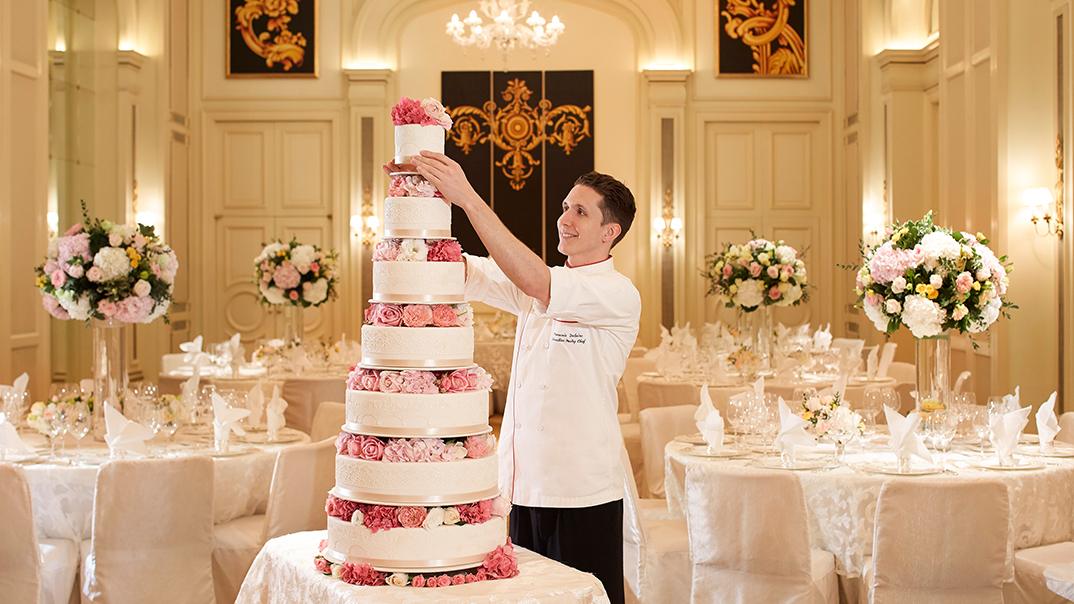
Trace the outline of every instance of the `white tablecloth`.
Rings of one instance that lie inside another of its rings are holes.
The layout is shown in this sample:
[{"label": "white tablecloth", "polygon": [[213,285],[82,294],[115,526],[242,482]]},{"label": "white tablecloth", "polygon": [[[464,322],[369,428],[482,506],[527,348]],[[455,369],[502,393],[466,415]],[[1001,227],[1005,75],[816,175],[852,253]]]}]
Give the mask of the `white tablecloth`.
[{"label": "white tablecloth", "polygon": [[[98,464],[60,465],[45,462],[24,464],[31,490],[36,526],[40,538],[61,538],[78,542],[91,537],[95,486]],[[220,523],[265,511],[277,453],[284,446],[309,442],[309,437],[303,434],[299,440],[283,445],[244,445],[236,436],[231,445],[237,450],[248,447],[251,452],[239,455],[214,458],[215,479],[214,506],[214,523]],[[82,443],[81,451],[96,462],[107,461],[106,446],[87,437]],[[201,446],[175,446],[168,449],[170,455],[203,454],[211,444],[204,441]],[[43,436],[23,433],[24,440],[37,447],[43,458],[48,451]],[[177,436],[177,443],[193,443],[194,439]],[[69,443],[67,454],[76,451]],[[159,446],[154,440],[150,448]]]},{"label": "white tablecloth", "polygon": [[516,546],[520,573],[516,578],[437,588],[362,587],[350,585],[336,578],[324,575],[314,568],[313,563],[319,542],[326,536],[325,530],[283,536],[269,541],[257,556],[242,586],[235,604],[408,604],[429,602],[467,604],[493,603],[560,604],[597,604],[610,602],[602,585],[593,575],[584,573]]},{"label": "white tablecloth", "polygon": [[[1011,518],[1007,559],[1007,580],[1013,580],[1013,550],[1070,540],[1074,532],[1074,460],[1049,459],[1044,469],[1021,471],[994,471],[973,469],[958,461],[951,468],[954,473],[905,477],[861,472],[846,466],[824,471],[799,471],[807,504],[812,547],[828,551],[835,555],[838,574],[848,577],[861,577],[863,560],[872,552],[875,509],[881,486],[887,480],[931,480],[937,477],[969,481],[988,479],[1001,481],[1007,486]],[[713,467],[717,464],[748,465],[749,460],[714,461],[685,454],[692,446],[672,440],[666,447],[665,489],[671,515],[682,518],[684,505],[713,505],[705,502],[683,502],[686,464]],[[864,460],[895,459],[891,452],[875,452],[870,448]],[[863,460],[861,453],[849,453],[848,460],[852,465]]]}]

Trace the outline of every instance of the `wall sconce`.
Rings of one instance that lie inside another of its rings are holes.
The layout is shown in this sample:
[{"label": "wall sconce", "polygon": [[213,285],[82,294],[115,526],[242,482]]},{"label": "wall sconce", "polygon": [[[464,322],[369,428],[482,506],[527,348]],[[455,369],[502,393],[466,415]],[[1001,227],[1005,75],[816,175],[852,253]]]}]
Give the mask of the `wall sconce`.
[{"label": "wall sconce", "polygon": [[678,237],[683,226],[682,220],[674,215],[671,190],[669,187],[665,194],[662,216],[655,217],[653,220],[653,228],[655,233],[662,243],[665,248],[670,248]]},{"label": "wall sconce", "polygon": [[[1060,204],[1057,204],[1055,215],[1049,214],[1049,207],[1053,202],[1051,191],[1046,188],[1042,187],[1024,190],[1023,199],[1023,205],[1030,208],[1032,213],[1030,220],[1033,224],[1035,232],[1041,236],[1056,235],[1061,239],[1063,235],[1063,221]],[[1038,227],[1040,220],[1045,224],[1045,232],[1041,233]]]},{"label": "wall sconce", "polygon": [[51,239],[56,238],[58,234],[58,212],[47,212],[46,218],[48,229],[48,238]]},{"label": "wall sconce", "polygon": [[156,214],[151,211],[140,211],[136,213],[136,223],[149,226],[156,227]]},{"label": "wall sconce", "polygon": [[350,225],[355,236],[361,237],[361,244],[367,246],[372,244],[376,234],[376,230],[379,226],[379,219],[376,215],[371,214],[367,215],[352,215],[350,219]]}]

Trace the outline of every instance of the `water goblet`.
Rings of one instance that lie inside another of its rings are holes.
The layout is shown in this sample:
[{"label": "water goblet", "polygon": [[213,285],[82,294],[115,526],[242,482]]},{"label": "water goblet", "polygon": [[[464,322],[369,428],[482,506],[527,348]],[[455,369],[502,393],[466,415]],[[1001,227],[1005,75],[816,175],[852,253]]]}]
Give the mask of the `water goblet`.
[{"label": "water goblet", "polygon": [[76,438],[76,449],[80,449],[80,441],[89,433],[90,427],[90,412],[87,404],[80,401],[72,406],[67,416],[68,424],[67,431]]},{"label": "water goblet", "polygon": [[[64,419],[64,413],[60,408],[58,404],[56,410],[52,412],[46,418],[46,422],[50,445],[50,452],[49,459],[56,462],[60,457],[56,451],[56,441],[62,437],[66,432],[66,427]],[[62,442],[61,444],[61,452],[62,450]]]},{"label": "water goblet", "polygon": [[980,444],[980,451],[983,456],[984,453],[984,446],[986,437],[988,437],[990,432],[990,413],[986,408],[978,406],[972,411],[971,420],[971,424],[975,434],[979,440]]},{"label": "water goblet", "polygon": [[902,403],[900,394],[896,389],[889,387],[880,389],[881,402],[882,406],[880,410],[881,412],[883,406],[891,407],[895,412],[900,412]]}]

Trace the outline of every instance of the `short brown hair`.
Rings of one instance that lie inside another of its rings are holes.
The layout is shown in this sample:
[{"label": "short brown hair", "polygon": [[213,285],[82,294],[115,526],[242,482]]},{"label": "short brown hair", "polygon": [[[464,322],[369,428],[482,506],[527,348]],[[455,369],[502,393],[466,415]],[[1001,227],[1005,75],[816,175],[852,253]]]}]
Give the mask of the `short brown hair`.
[{"label": "short brown hair", "polygon": [[622,231],[614,241],[612,247],[619,243],[628,232],[633,221],[636,211],[636,205],[634,197],[630,190],[623,183],[611,176],[594,171],[581,175],[576,181],[575,185],[585,186],[597,192],[601,197],[602,225],[614,222],[620,225]]}]

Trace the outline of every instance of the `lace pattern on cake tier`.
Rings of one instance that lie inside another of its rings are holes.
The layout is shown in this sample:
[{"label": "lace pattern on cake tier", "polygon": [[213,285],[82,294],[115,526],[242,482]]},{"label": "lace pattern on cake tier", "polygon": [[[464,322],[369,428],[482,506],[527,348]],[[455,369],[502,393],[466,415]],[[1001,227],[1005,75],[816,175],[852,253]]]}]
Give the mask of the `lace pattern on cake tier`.
[{"label": "lace pattern on cake tier", "polygon": [[331,562],[341,563],[345,561],[370,564],[378,570],[396,572],[423,572],[465,568],[480,565],[489,552],[506,543],[506,523],[504,518],[494,517],[484,524],[442,526],[429,530],[422,528],[400,528],[374,533],[365,526],[328,517],[328,546],[323,553]]},{"label": "lace pattern on cake tier", "polygon": [[373,267],[373,300],[380,302],[447,303],[460,303],[464,301],[465,265],[461,262],[392,262],[374,262]]},{"label": "lace pattern on cake tier", "polygon": [[[346,394],[346,421],[350,432],[395,437],[411,437],[469,435],[458,433],[460,427],[479,427],[482,433],[487,425],[488,407],[488,392],[483,390],[468,392],[441,394],[414,394],[359,391],[350,390]],[[389,434],[378,434],[378,429],[391,429]]]},{"label": "lace pattern on cake tier", "polygon": [[439,126],[423,126],[415,124],[395,126],[395,164],[409,164],[413,155],[417,155],[423,150],[428,150],[444,154],[446,130]]},{"label": "lace pattern on cake tier", "polygon": [[384,237],[447,238],[451,236],[451,209],[448,203],[439,198],[409,197],[387,197],[384,206]]},{"label": "lace pattern on cake tier", "polygon": [[364,460],[340,455],[336,455],[336,487],[332,492],[338,497],[354,501],[387,505],[451,505],[495,497],[498,493],[497,480],[498,456],[494,454],[478,459],[465,459],[451,462],[427,463],[394,463]]},{"label": "lace pattern on cake tier", "polygon": [[[370,325],[362,325],[362,352],[363,364],[392,367],[391,363],[385,364],[388,360],[406,363],[411,361],[428,363],[442,360],[462,363],[466,366],[472,365],[473,349],[473,327],[389,327]],[[409,364],[399,365],[409,367]]]}]

